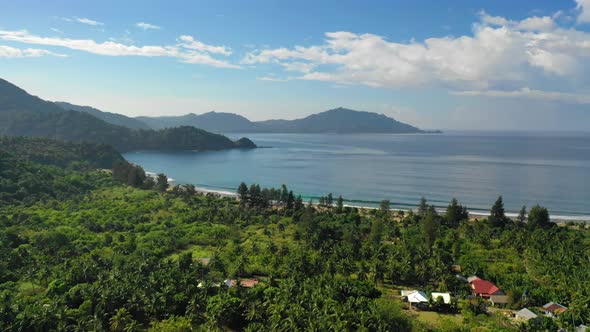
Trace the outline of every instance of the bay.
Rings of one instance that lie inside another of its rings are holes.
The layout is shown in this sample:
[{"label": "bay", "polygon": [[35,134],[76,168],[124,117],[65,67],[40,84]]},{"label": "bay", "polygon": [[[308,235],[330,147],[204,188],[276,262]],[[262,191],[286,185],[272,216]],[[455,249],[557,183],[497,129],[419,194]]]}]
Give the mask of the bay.
[{"label": "bay", "polygon": [[499,194],[503,196],[507,211],[515,213],[525,204],[528,208],[538,203],[548,208],[553,218],[590,220],[590,133],[558,133],[474,132],[464,131],[439,134],[400,135],[388,134],[228,134],[230,138],[249,137],[261,148],[252,150],[237,150],[194,152],[163,152],[143,151],[124,154],[129,161],[141,165],[146,171],[163,172],[180,183],[189,183],[209,189],[234,192],[240,182],[257,183],[265,187],[277,187],[283,184],[310,200],[331,192],[336,197],[341,194],[349,205],[375,207],[384,199],[390,199],[393,207],[406,209],[415,207],[422,196],[442,210],[454,196],[473,212],[487,211]]}]

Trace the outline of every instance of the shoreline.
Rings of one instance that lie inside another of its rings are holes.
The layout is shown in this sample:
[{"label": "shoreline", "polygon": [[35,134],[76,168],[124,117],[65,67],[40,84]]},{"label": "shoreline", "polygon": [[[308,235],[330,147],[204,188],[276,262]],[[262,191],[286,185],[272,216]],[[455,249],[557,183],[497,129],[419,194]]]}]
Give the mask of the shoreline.
[{"label": "shoreline", "polygon": [[[550,215],[551,221],[557,223],[575,222],[578,223],[590,223],[590,215],[586,216],[582,215],[578,216]],[[209,193],[218,195],[224,197],[232,197],[237,198],[237,193],[226,190],[199,186],[195,186],[195,191],[205,194]],[[468,209],[469,216],[473,218],[486,217],[490,214],[488,211],[476,210]],[[349,207],[369,210],[380,209],[377,207],[351,203],[343,205]],[[396,208],[391,208],[390,211],[400,211],[407,212],[415,209],[410,208]],[[513,219],[517,217],[519,213],[513,212],[505,212],[506,216]],[[439,214],[444,213],[445,209],[435,209]],[[304,198],[311,198],[308,196],[301,196]],[[345,198],[343,202],[348,202]],[[315,201],[313,204],[318,205]]]}]

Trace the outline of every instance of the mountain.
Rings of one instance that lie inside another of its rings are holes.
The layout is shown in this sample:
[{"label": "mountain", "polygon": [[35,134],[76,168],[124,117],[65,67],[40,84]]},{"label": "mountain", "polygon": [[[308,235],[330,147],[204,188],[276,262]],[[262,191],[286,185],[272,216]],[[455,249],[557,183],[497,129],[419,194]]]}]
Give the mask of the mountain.
[{"label": "mountain", "polygon": [[191,113],[186,115],[180,116],[143,117],[138,117],[137,119],[149,125],[154,129],[159,129],[184,125],[192,126],[214,132],[224,133],[225,132],[250,132],[255,131],[255,124],[249,120],[242,116],[230,113],[213,112],[215,111],[198,115]]},{"label": "mountain", "polygon": [[70,110],[65,110],[55,104],[30,95],[23,90],[4,80],[0,80],[0,135],[17,136],[43,137],[66,141],[98,143],[111,145],[119,151],[144,150],[215,150],[237,148],[252,148],[256,147],[250,140],[244,139],[234,142],[225,136],[208,132],[204,130],[186,126],[161,130],[136,130],[108,123],[87,113]]},{"label": "mountain", "polygon": [[320,113],[311,115],[302,119],[290,120],[274,120],[257,122],[258,131],[279,132],[306,133],[418,133],[422,132],[419,128],[400,122],[381,114],[351,110],[344,108],[337,108]]},{"label": "mountain", "polygon": [[7,81],[0,78],[0,112],[18,111],[23,112],[35,112],[58,113],[64,110],[53,103],[28,94],[26,91]]},{"label": "mountain", "polygon": [[211,112],[199,115],[191,114],[182,116],[152,117],[142,117],[138,119],[156,129],[184,125],[190,125],[214,132],[225,133],[237,132],[246,133],[424,133],[424,131],[381,114],[351,110],[344,108],[337,108],[300,119],[292,120],[272,120],[253,122],[237,114]]},{"label": "mountain", "polygon": [[89,106],[81,106],[72,104],[65,102],[53,102],[58,106],[65,110],[70,110],[87,113],[108,123],[133,129],[153,129],[145,123],[135,118],[131,118],[121,114],[106,112],[97,109]]}]

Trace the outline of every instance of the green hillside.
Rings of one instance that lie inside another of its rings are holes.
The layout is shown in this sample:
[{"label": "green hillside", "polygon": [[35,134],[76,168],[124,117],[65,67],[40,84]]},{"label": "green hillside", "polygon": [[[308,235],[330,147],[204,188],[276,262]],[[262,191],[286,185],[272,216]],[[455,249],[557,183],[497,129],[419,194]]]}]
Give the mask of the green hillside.
[{"label": "green hillside", "polygon": [[[117,154],[101,147],[32,139],[8,139],[0,150],[0,331],[274,331],[536,331],[568,329],[590,320],[590,269],[590,231],[584,226],[558,226],[548,223],[541,207],[532,208],[526,222],[505,218],[500,200],[494,205],[491,219],[467,220],[463,207],[453,200],[444,214],[439,214],[423,200],[416,212],[400,213],[388,210],[386,201],[380,210],[362,210],[342,206],[328,194],[319,207],[307,206],[286,187],[274,189],[240,185],[241,201],[200,194],[193,187],[145,189],[145,180],[129,187],[125,182],[143,171],[136,168],[125,177],[94,169],[112,158],[117,166],[124,163]],[[493,282],[508,295],[506,308],[492,307],[484,298],[471,298],[471,287],[460,279],[452,266],[458,263],[464,276],[476,275]],[[452,303],[433,300],[418,307],[401,302],[400,289],[422,289],[426,294],[435,291],[452,293]],[[537,312],[542,318],[523,323],[511,318],[509,310],[525,307]],[[555,319],[544,316],[538,308],[551,300],[569,307]],[[227,288],[224,279],[238,280],[240,286]],[[90,151],[99,151],[102,157],[96,159]],[[55,156],[46,157],[45,148]],[[31,150],[22,156],[17,152]]]},{"label": "green hillside", "polygon": [[30,95],[23,90],[4,80],[0,80],[0,135],[15,136],[41,137],[80,143],[85,142],[111,145],[121,152],[135,150],[216,150],[238,148],[256,148],[255,144],[246,139],[237,143],[224,136],[192,127],[185,126],[160,130],[137,130],[126,127],[108,123],[88,113],[62,109],[55,104]]}]

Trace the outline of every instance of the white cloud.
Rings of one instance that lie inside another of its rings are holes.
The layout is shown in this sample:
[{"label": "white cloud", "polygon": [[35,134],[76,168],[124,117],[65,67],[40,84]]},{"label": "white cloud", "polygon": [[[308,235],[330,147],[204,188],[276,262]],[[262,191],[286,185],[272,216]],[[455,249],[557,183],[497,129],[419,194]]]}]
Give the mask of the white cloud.
[{"label": "white cloud", "polygon": [[61,29],[55,28],[50,28],[50,30],[54,32],[59,34],[63,34],[63,31],[59,30]]},{"label": "white cloud", "polygon": [[532,82],[552,84],[556,80],[576,82],[578,87],[585,89],[590,83],[581,68],[586,68],[590,60],[590,33],[580,30],[560,28],[552,17],[532,17],[519,21],[512,21],[502,17],[495,17],[481,12],[471,35],[426,38],[423,42],[413,41],[403,43],[390,41],[381,36],[367,33],[361,34],[344,31],[326,33],[324,43],[305,47],[299,46],[257,50],[248,53],[242,60],[242,64],[278,64],[286,71],[297,71],[303,73],[296,79],[324,81],[340,84],[358,84],[374,87],[397,88],[428,85],[463,90],[482,90],[500,88],[508,86],[517,87],[535,86]]},{"label": "white cloud", "polygon": [[226,61],[216,59],[207,54],[200,53],[190,51],[181,53],[177,56],[182,62],[192,64],[200,64],[212,66],[214,67],[239,69],[240,66],[232,64]]},{"label": "white cloud", "polygon": [[493,90],[486,90],[480,91],[476,90],[466,91],[456,91],[450,92],[454,95],[461,96],[484,96],[488,97],[511,98],[528,99],[545,101],[569,103],[570,104],[590,104],[590,96],[588,95],[576,94],[560,92],[535,90],[527,88],[520,88],[522,89],[509,91]]},{"label": "white cloud", "polygon": [[297,62],[286,62],[288,63],[283,63],[281,64],[285,69],[287,71],[299,72],[304,73],[309,73],[315,68],[315,64],[311,63]]},{"label": "white cloud", "polygon": [[577,9],[579,10],[579,14],[577,19],[579,23],[590,23],[590,0],[576,0],[577,4]]},{"label": "white cloud", "polygon": [[135,26],[141,29],[146,30],[151,30],[149,29],[158,30],[162,28],[159,26],[144,22],[139,22],[135,24]]},{"label": "white cloud", "polygon": [[231,50],[224,46],[214,46],[205,44],[195,39],[191,36],[183,35],[178,38],[179,43],[183,47],[189,49],[211,53],[220,54],[227,56],[232,54]]},{"label": "white cloud", "polygon": [[43,37],[31,34],[26,31],[10,31],[0,30],[0,40],[18,42],[30,44],[56,46],[77,50],[100,55],[111,56],[133,56],[156,57],[171,57],[176,58],[183,62],[193,64],[199,64],[225,68],[239,68],[239,66],[230,63],[226,61],[214,58],[208,53],[213,53],[208,48],[215,48],[215,46],[204,45],[203,50],[193,49],[184,45],[166,46],[137,46],[124,44],[112,41],[98,42],[88,39],[74,39],[54,37]]},{"label": "white cloud", "polygon": [[280,78],[270,75],[267,76],[257,77],[256,78],[257,80],[264,81],[280,82],[284,82],[288,81],[288,79],[284,79]]},{"label": "white cloud", "polygon": [[484,24],[492,26],[508,27],[515,30],[528,31],[544,31],[553,29],[557,26],[554,20],[560,14],[556,13],[552,17],[546,16],[541,17],[535,16],[527,18],[521,21],[517,21],[509,20],[503,17],[495,16],[491,16],[484,11],[479,12],[480,21]]},{"label": "white cloud", "polygon": [[483,23],[492,25],[503,26],[510,24],[511,21],[510,21],[503,17],[495,16],[491,16],[489,15],[484,11],[483,10],[478,13],[480,17],[480,19]]},{"label": "white cloud", "polygon": [[61,17],[60,19],[64,21],[71,22],[76,22],[88,25],[95,26],[101,26],[105,24],[88,18],[72,17]]},{"label": "white cloud", "polygon": [[36,57],[47,56],[47,55],[51,56],[66,57],[66,55],[62,54],[55,53],[47,50],[41,49],[36,49],[32,48],[22,49],[15,48],[8,46],[0,45],[0,58],[17,58]]},{"label": "white cloud", "polygon": [[77,22],[89,25],[96,26],[100,26],[105,25],[102,23],[91,19],[85,18],[75,18],[75,19]]},{"label": "white cloud", "polygon": [[542,17],[533,17],[527,18],[519,22],[516,28],[520,30],[539,31],[544,31],[554,29],[556,25],[553,18],[548,16]]}]

